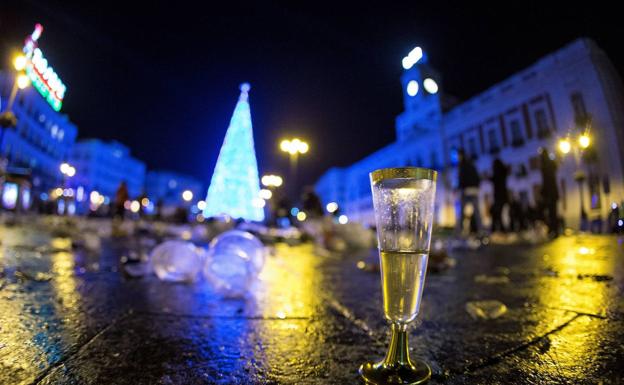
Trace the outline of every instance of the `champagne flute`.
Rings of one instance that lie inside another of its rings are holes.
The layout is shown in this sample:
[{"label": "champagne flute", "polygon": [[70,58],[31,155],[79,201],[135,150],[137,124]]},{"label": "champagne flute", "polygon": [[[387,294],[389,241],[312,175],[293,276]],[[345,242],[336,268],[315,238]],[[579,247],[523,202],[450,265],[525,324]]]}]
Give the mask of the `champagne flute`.
[{"label": "champagne flute", "polygon": [[382,169],[374,171],[370,175],[380,257],[382,287],[385,318],[390,322],[392,335],[389,349],[384,359],[379,362],[368,362],[359,367],[359,372],[366,382],[372,384],[419,384],[429,379],[431,375],[430,367],[424,362],[410,359],[408,350],[407,331],[408,324],[415,319],[419,311],[426,271],[431,239],[437,172],[431,169],[407,167]]}]

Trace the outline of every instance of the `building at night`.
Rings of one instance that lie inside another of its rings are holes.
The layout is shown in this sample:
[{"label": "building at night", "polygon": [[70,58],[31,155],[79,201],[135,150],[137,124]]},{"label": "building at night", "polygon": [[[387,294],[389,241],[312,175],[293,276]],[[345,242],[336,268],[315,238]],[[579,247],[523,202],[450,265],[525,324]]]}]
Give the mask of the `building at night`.
[{"label": "building at night", "polygon": [[[27,170],[31,178],[34,192],[46,192],[62,183],[62,175],[59,170],[59,165],[67,159],[77,137],[77,128],[66,115],[54,109],[35,87],[29,87],[18,91],[11,109],[15,116],[17,123],[15,127],[0,128],[0,155],[9,169],[16,168]],[[15,73],[0,72],[0,111],[5,113],[15,79]]]},{"label": "building at night", "polygon": [[[342,211],[352,219],[371,224],[374,220],[368,173],[379,168],[409,166],[430,167],[439,171],[436,205],[436,220],[438,224],[450,226],[455,225],[458,201],[457,187],[457,150],[462,149],[473,158],[482,180],[479,195],[479,208],[482,218],[489,218],[489,208],[493,200],[492,186],[488,179],[491,174],[493,160],[497,157],[512,168],[508,183],[511,194],[526,207],[538,205],[541,186],[541,175],[539,170],[538,149],[545,148],[558,162],[559,212],[567,226],[578,227],[580,223],[581,202],[589,220],[606,219],[613,202],[621,202],[624,196],[624,95],[621,79],[605,53],[591,39],[579,39],[462,103],[453,103],[440,86],[440,74],[429,64],[426,54],[418,47],[403,59],[404,72],[401,78],[404,100],[404,111],[396,119],[396,141],[348,167],[330,169],[317,182],[316,189],[324,202],[336,201]],[[578,137],[587,132],[591,141],[583,156],[575,157]],[[572,148],[567,155],[558,150],[558,142],[567,137]],[[574,176],[584,176],[580,183]]]},{"label": "building at night", "polygon": [[144,162],[132,157],[128,148],[124,145],[116,141],[105,141],[98,139],[79,140],[73,148],[68,162],[76,169],[76,173],[70,180],[70,186],[76,190],[76,201],[86,201],[94,190],[107,201],[113,200],[116,192],[121,183],[125,181],[127,185],[130,198],[136,198],[144,194],[144,187],[146,168]]},{"label": "building at night", "polygon": [[157,170],[148,172],[145,183],[145,190],[150,200],[155,203],[161,202],[165,206],[180,206],[184,205],[183,193],[188,190],[192,192],[193,202],[203,198],[205,188],[199,180],[189,176],[169,171]]}]

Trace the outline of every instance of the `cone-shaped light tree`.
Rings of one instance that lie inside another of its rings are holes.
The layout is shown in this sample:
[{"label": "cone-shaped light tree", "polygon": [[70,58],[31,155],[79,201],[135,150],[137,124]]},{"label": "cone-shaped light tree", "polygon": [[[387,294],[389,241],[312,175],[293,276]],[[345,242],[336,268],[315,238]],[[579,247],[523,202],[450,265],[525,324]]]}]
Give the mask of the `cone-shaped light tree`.
[{"label": "cone-shaped light tree", "polygon": [[264,202],[259,196],[260,186],[259,182],[257,161],[254,146],[253,133],[248,94],[251,86],[247,83],[243,83],[240,88],[241,92],[222,145],[207,194],[204,216],[208,217],[226,214],[234,218],[241,218],[253,221],[264,221]]}]

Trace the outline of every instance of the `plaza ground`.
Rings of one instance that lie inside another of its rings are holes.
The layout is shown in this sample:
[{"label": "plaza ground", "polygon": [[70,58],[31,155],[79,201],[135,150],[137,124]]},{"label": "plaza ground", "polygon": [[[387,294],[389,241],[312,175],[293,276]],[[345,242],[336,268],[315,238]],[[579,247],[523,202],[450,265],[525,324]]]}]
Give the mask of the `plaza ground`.
[{"label": "plaza ground", "polygon": [[[71,248],[71,240],[57,229],[17,224],[0,228],[0,384],[358,384],[357,368],[365,361],[383,357],[390,336],[383,317],[379,273],[357,267],[374,263],[377,257],[375,249],[319,256],[311,243],[292,246],[277,243],[248,299],[222,299],[202,280],[190,285],[161,282],[154,274],[134,279],[125,274],[119,259],[136,249],[136,237],[103,238],[100,251]],[[476,250],[451,250],[457,265],[445,271],[428,274],[418,324],[411,328],[411,356],[427,361],[433,369],[432,384],[541,384],[615,384],[624,382],[624,303],[621,295],[624,288],[624,239],[612,235],[568,235],[540,245],[492,245]],[[474,312],[484,300],[496,300],[506,306],[497,308],[497,318],[487,318],[487,310]]]}]

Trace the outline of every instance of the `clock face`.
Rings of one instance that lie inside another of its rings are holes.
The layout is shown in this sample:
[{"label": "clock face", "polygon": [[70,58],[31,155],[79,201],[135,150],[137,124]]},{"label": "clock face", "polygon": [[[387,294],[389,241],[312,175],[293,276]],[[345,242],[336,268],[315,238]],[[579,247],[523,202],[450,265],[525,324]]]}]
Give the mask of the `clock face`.
[{"label": "clock face", "polygon": [[412,97],[416,95],[418,93],[419,87],[418,82],[414,80],[410,80],[407,85],[406,87],[406,91],[408,95]]},{"label": "clock face", "polygon": [[432,79],[430,78],[426,78],[423,83],[424,88],[427,92],[431,94],[435,94],[437,93],[439,88],[438,87],[437,83]]}]

